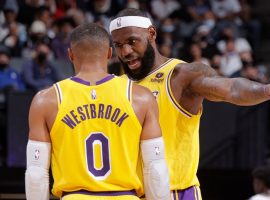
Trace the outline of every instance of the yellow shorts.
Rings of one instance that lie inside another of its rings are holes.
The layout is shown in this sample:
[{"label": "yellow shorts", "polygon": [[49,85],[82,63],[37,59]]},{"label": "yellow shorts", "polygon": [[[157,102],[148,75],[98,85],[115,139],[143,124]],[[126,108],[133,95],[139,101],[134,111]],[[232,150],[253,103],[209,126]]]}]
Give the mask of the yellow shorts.
[{"label": "yellow shorts", "polygon": [[67,195],[62,198],[62,200],[140,200],[140,198],[136,196],[132,195],[127,195],[111,196],[96,196],[92,195],[76,194],[69,194],[71,195]]}]

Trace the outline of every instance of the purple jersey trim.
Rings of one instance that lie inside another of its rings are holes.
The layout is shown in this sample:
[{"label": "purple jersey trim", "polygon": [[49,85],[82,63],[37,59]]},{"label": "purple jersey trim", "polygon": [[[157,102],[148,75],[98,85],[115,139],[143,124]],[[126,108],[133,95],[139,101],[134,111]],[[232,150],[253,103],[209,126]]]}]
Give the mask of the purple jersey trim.
[{"label": "purple jersey trim", "polygon": [[124,191],[114,191],[98,192],[93,192],[85,190],[78,190],[80,191],[67,192],[63,192],[62,197],[67,196],[65,195],[78,194],[90,195],[97,196],[113,196],[130,195],[137,196],[136,192],[134,191],[136,190]]},{"label": "purple jersey trim", "polygon": [[[89,86],[92,84],[88,81],[86,81],[78,77],[72,77],[70,78],[71,80],[84,85]],[[102,79],[96,82],[96,85],[99,85],[108,81],[112,79],[113,78],[115,77],[113,76],[115,75],[111,74]]]},{"label": "purple jersey trim", "polygon": [[145,78],[153,74],[165,66],[170,62],[175,59],[172,58],[168,60],[157,68],[150,72]]},{"label": "purple jersey trim", "polygon": [[90,82],[88,81],[86,81],[80,78],[76,77],[71,77],[70,79],[78,83],[83,84],[89,86],[90,86]]},{"label": "purple jersey trim", "polygon": [[59,101],[60,105],[62,101],[62,97],[61,94],[60,89],[57,83],[55,84],[57,89]]},{"label": "purple jersey trim", "polygon": [[131,80],[128,80],[128,100],[131,101],[131,84],[132,86]]},{"label": "purple jersey trim", "polygon": [[172,69],[167,78],[167,84],[166,82],[167,87],[167,91],[169,95],[170,98],[175,106],[184,114],[189,117],[192,117],[192,115],[191,115],[181,108],[175,100],[173,96],[173,94],[171,94],[169,86],[170,82],[169,83],[171,75],[173,71]]},{"label": "purple jersey trim", "polygon": [[111,74],[102,79],[96,82],[96,85],[99,85],[108,81],[115,77],[113,74]]}]

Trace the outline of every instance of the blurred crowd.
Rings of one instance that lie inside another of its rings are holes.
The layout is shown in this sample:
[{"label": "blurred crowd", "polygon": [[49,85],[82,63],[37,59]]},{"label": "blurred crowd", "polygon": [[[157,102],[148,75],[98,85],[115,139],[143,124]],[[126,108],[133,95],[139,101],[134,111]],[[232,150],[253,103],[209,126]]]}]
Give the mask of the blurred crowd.
[{"label": "blurred crowd", "polygon": [[[196,61],[211,65],[221,76],[234,77],[241,76],[261,82],[268,82],[267,68],[257,62],[254,53],[260,45],[261,39],[261,24],[252,15],[250,2],[246,0],[132,0],[0,0],[0,89],[8,88],[23,91],[28,89],[37,91],[51,85],[62,78],[57,67],[50,62],[55,59],[68,60],[67,53],[70,32],[76,26],[84,22],[96,22],[108,29],[110,20],[120,10],[127,7],[138,8],[145,11],[157,28],[158,34],[157,44],[163,56],[179,58],[189,62]],[[117,74],[121,73],[120,64],[116,56],[110,61],[109,72]],[[9,60],[17,57],[23,60],[20,72],[16,72],[9,64]]]}]

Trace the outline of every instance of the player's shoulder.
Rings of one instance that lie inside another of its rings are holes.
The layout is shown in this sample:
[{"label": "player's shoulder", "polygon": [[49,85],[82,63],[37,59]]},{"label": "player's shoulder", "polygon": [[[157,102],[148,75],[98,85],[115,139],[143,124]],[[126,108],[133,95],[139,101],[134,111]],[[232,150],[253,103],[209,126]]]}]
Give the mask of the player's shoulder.
[{"label": "player's shoulder", "polygon": [[32,105],[40,106],[44,107],[51,106],[49,105],[53,104],[57,103],[57,100],[55,90],[53,86],[50,87],[45,89],[44,89],[36,93],[32,101]]},{"label": "player's shoulder", "polygon": [[154,100],[155,100],[154,96],[151,91],[147,88],[143,86],[136,84],[138,83],[133,83],[133,89],[132,96],[133,94],[133,99],[137,99],[141,103],[150,103]]},{"label": "player's shoulder", "polygon": [[213,69],[209,66],[203,63],[199,62],[193,62],[191,63],[184,62],[177,64],[174,69],[174,72],[180,72],[186,74],[190,74],[207,73],[212,73],[213,71]]}]

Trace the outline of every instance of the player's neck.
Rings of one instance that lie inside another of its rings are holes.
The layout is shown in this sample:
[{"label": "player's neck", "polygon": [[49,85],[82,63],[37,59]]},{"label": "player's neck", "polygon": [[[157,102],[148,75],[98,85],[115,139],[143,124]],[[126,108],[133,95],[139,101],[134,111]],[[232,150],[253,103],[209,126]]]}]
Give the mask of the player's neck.
[{"label": "player's neck", "polygon": [[76,77],[78,77],[86,81],[88,81],[92,83],[94,83],[102,79],[107,76],[108,76],[107,69],[107,65],[101,65],[103,66],[96,64],[97,65],[90,64],[92,65],[81,65],[78,73],[76,73]]},{"label": "player's neck", "polygon": [[158,68],[163,64],[169,60],[170,58],[165,57],[160,54],[159,52],[155,52],[155,60],[154,65],[151,71],[152,71]]}]

